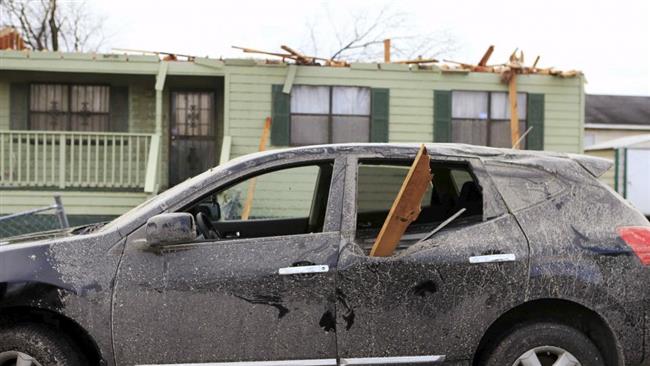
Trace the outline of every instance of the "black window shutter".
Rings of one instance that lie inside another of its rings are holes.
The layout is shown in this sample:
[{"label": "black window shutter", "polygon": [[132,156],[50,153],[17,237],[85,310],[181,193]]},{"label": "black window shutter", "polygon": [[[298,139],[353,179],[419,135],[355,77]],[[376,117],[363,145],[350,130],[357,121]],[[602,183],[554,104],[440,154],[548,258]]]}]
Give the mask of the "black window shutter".
[{"label": "black window shutter", "polygon": [[271,144],[277,146],[286,146],[290,145],[290,95],[282,92],[283,85],[272,85],[272,109],[271,140]]},{"label": "black window shutter", "polygon": [[528,128],[532,127],[532,128],[526,137],[526,148],[530,150],[544,150],[544,109],[545,105],[544,94],[528,94],[527,103],[527,120]]},{"label": "black window shutter", "polygon": [[21,83],[12,83],[10,86],[10,128],[13,130],[24,130],[28,129],[28,110],[29,106],[28,101],[28,95],[29,85]]},{"label": "black window shutter", "polygon": [[129,100],[128,87],[110,87],[110,106],[111,122],[109,130],[116,132],[128,132],[129,128],[128,124],[129,122]]},{"label": "black window shutter", "polygon": [[383,88],[373,88],[371,91],[371,117],[370,140],[372,142],[388,142],[389,132],[389,89]]},{"label": "black window shutter", "polygon": [[434,142],[451,142],[452,99],[452,95],[451,91],[439,90],[434,90]]}]

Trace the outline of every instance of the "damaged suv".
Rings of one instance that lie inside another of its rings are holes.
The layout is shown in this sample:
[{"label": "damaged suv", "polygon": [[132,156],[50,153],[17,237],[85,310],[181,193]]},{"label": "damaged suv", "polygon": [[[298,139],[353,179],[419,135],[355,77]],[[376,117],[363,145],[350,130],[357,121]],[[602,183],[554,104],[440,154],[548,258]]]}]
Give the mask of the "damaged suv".
[{"label": "damaged suv", "polygon": [[[607,161],[580,156],[446,144],[427,144],[430,176],[417,211],[396,220],[409,223],[398,236],[384,229],[419,149],[417,145],[357,144],[304,147],[249,155],[219,166],[168,190],[108,224],[8,239],[0,244],[0,365],[26,366],[131,365],[402,365],[625,366],[649,364],[650,336],[647,325],[650,252],[650,225],[644,216],[596,179],[611,166]],[[379,236],[392,236],[396,239],[394,251],[388,256],[371,255]]]}]

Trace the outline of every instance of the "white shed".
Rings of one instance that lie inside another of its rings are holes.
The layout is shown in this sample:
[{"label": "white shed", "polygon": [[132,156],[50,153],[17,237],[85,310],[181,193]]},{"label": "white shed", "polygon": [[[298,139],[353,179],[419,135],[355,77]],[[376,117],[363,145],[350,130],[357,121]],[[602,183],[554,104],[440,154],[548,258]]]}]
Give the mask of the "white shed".
[{"label": "white shed", "polygon": [[646,215],[650,217],[650,134],[639,135],[620,138],[593,145],[585,148],[585,153],[589,155],[610,159],[614,162],[614,167],[600,178],[618,192]]}]

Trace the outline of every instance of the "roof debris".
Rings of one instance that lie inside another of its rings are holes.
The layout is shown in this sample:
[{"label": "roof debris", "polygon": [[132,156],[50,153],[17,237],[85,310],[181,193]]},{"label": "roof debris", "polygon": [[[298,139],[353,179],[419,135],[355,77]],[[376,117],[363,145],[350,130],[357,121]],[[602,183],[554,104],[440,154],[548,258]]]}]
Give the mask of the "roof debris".
[{"label": "roof debris", "polygon": [[[541,68],[537,67],[541,56],[537,56],[532,66],[526,66],[524,63],[524,52],[517,49],[510,55],[508,62],[500,64],[489,65],[487,64],[494,50],[495,46],[491,44],[481,58],[478,64],[473,64],[444,59],[442,62],[434,58],[425,58],[421,57],[411,60],[397,60],[384,63],[414,65],[420,68],[427,68],[434,64],[444,72],[474,72],[497,73],[502,75],[502,79],[504,83],[508,83],[512,74],[534,74],[558,76],[563,78],[580,76],[583,72],[576,70],[560,70],[553,67],[545,68]],[[335,59],[330,59],[313,56],[307,56],[285,45],[280,46],[286,53],[267,51],[244,47],[232,46],[233,48],[241,50],[246,53],[259,54],[281,58],[281,62],[293,61],[297,65],[329,66],[336,67],[350,67],[350,61]],[[268,63],[276,63],[272,60],[267,60]],[[389,59],[385,56],[385,61]]]},{"label": "roof debris", "polygon": [[0,50],[22,50],[26,48],[24,40],[16,29],[11,27],[7,27],[0,29]]}]

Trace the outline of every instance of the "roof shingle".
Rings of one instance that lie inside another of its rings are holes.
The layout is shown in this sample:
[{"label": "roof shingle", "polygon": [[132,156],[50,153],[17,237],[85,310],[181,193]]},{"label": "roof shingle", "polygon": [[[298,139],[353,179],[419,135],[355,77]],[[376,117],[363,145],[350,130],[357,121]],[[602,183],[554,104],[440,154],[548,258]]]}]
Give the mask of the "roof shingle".
[{"label": "roof shingle", "polygon": [[648,125],[650,125],[650,97],[640,96],[597,95],[587,95],[585,107],[585,123],[590,124]]}]

